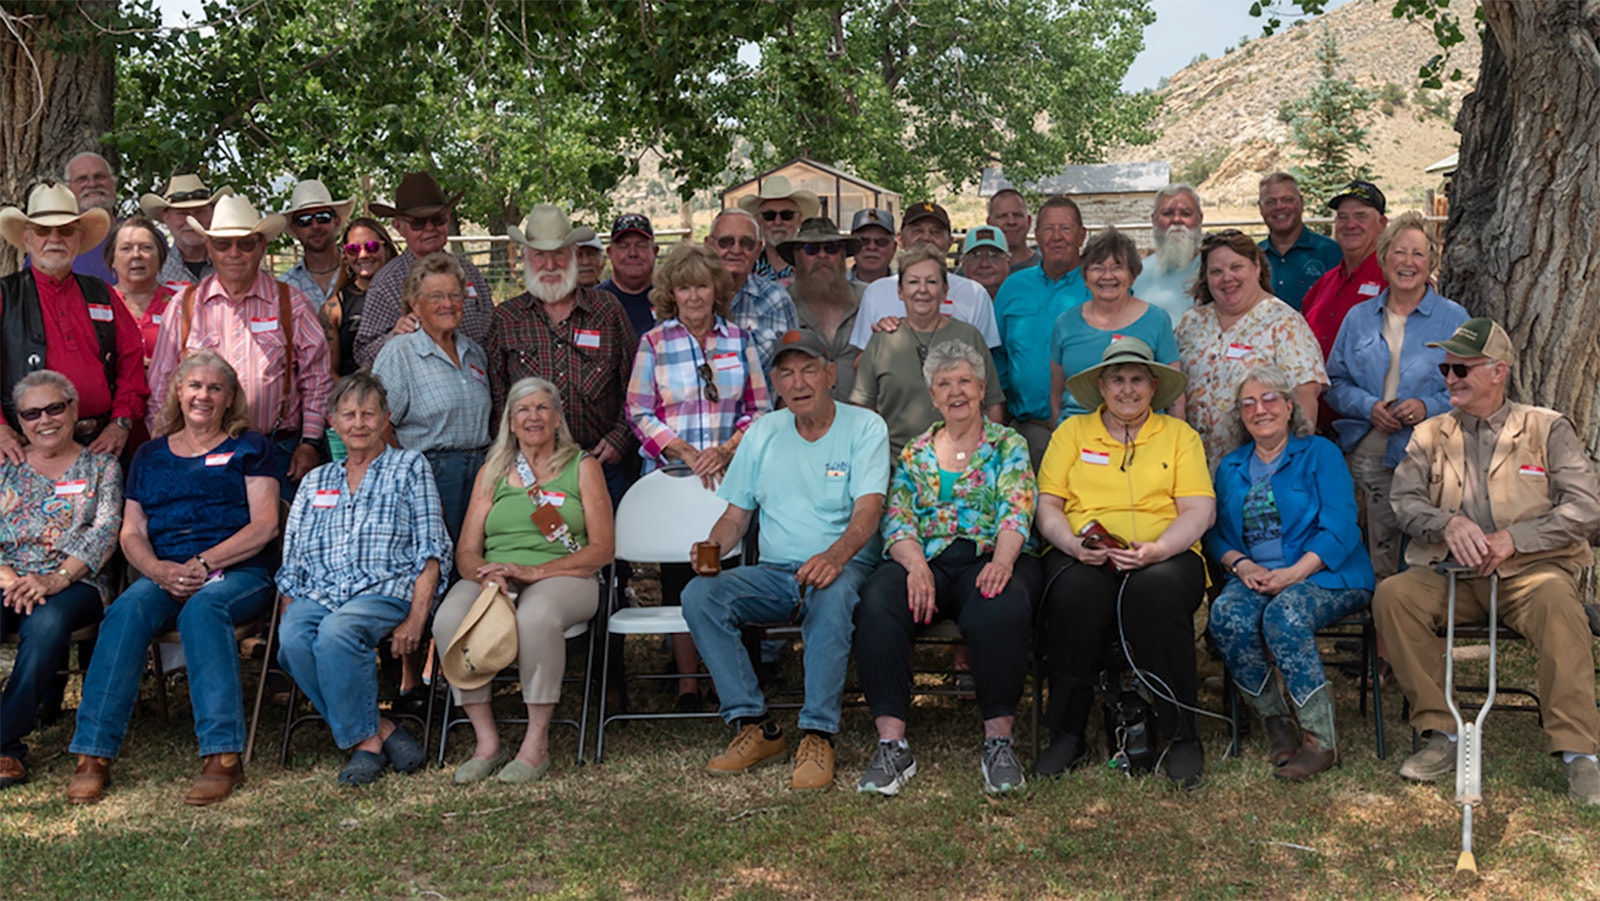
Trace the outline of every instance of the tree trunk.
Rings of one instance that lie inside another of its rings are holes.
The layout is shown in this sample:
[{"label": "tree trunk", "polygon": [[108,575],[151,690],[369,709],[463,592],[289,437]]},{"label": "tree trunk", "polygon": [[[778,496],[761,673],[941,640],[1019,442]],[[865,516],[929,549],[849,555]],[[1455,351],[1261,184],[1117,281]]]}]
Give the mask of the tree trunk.
[{"label": "tree trunk", "polygon": [[[94,32],[85,16],[102,17],[115,14],[118,0],[82,0],[74,2],[7,3],[0,7],[0,17],[6,27],[0,29],[0,169],[0,196],[5,203],[24,204],[26,190],[41,178],[61,180],[66,161],[83,150],[107,151],[100,140],[114,125],[114,57],[90,40]],[[16,271],[22,254],[8,243],[0,242],[0,274]],[[59,52],[56,45],[63,39],[87,41],[70,53]]]},{"label": "tree trunk", "polygon": [[1464,101],[1456,129],[1462,134],[1459,163],[1452,188],[1441,290],[1476,314],[1490,316],[1507,328],[1519,353],[1510,388],[1513,398],[1560,410],[1571,417],[1593,457],[1600,453],[1600,210],[1600,0],[1484,0],[1482,7],[1488,25],[1477,87]]}]

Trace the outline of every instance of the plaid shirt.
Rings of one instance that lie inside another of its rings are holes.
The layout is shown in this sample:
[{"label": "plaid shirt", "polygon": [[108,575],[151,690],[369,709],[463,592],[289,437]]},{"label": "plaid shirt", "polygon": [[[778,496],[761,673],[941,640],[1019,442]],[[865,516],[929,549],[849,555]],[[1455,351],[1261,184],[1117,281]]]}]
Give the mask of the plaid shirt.
[{"label": "plaid shirt", "polygon": [[756,347],[763,373],[767,373],[772,366],[775,348],[780,337],[788,331],[800,328],[797,312],[787,290],[776,283],[753,273],[730,302],[733,322],[747,334]]},{"label": "plaid shirt", "polygon": [[453,342],[461,364],[459,368],[426,332],[420,329],[387,342],[371,369],[384,383],[395,433],[401,447],[425,453],[440,451],[478,450],[489,444],[489,410],[490,394],[485,353],[473,340],[456,331]]},{"label": "plaid shirt", "polygon": [[[641,338],[627,394],[629,417],[640,440],[645,472],[664,464],[661,453],[670,442],[679,437],[698,450],[722,443],[770,409],[767,389],[755,348],[742,330],[718,316],[711,332],[712,346],[705,349],[676,318],[666,320]],[[704,362],[712,365],[720,395],[716,404],[706,400],[698,366]]]},{"label": "plaid shirt", "polygon": [[434,598],[443,597],[451,567],[452,544],[445,527],[439,496],[427,461],[416,451],[388,448],[370,464],[355,492],[350,490],[344,461],[324,464],[307,475],[298,490],[284,530],[283,563],[276,576],[278,589],[295,601],[311,601],[333,610],[354,597],[373,594],[410,601],[415,583],[430,559],[439,560],[441,572]]},{"label": "plaid shirt", "polygon": [[[361,321],[355,341],[356,360],[360,366],[371,366],[401,316],[401,296],[404,283],[417,257],[408,249],[384,266],[372,279],[363,305]],[[492,297],[486,281],[480,271],[464,255],[455,255],[467,278],[460,330],[482,346],[485,341],[494,307]]]},{"label": "plaid shirt", "polygon": [[496,307],[485,344],[492,399],[491,430],[497,425],[510,387],[523,377],[538,376],[549,380],[561,391],[568,424],[577,443],[591,451],[603,440],[625,456],[637,445],[629,424],[625,395],[638,341],[625,311],[611,293],[579,286],[573,310],[559,328],[551,323],[542,304],[526,291]]}]

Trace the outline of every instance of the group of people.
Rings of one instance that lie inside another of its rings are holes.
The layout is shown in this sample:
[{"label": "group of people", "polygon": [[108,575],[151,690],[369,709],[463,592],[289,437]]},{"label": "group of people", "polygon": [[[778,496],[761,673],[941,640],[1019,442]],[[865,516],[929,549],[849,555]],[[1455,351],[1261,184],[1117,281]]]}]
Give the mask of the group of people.
[{"label": "group of people", "polygon": [[[1505,398],[1515,356],[1508,334],[1433,290],[1438,243],[1416,213],[1388,220],[1381,190],[1355,181],[1332,198],[1333,241],[1306,230],[1299,186],[1281,172],[1262,179],[1263,242],[1231,229],[1207,234],[1194,189],[1171,185],[1155,198],[1151,257],[1113,228],[1088,236],[1076,202],[1052,195],[1032,215],[1019,191],[999,191],[951,270],[952,221],[936,202],[856,213],[847,234],[779,175],[715,218],[707,239],[659,249],[647,216],[617,216],[607,243],[555,206],[538,203],[508,235],[525,291],[496,303],[480,270],[446,248],[457,201],[428,172],[410,172],[367,219],[315,179],[298,183],[285,212],[261,214],[246,197],[183,174],[140,201],[144,214],[113,223],[115,179],[76,177],[105,161],[87,153],[0,218],[5,238],[30,254],[24,270],[1,281],[0,574],[6,628],[22,638],[0,721],[0,781],[26,780],[24,739],[52,698],[71,632],[100,622],[70,750],[79,756],[68,798],[99,801],[120,751],[151,640],[175,627],[182,636],[203,770],[185,801],[214,804],[242,782],[243,718],[235,628],[282,610],[280,661],[350,755],[337,781],[353,785],[421,767],[423,749],[377,705],[376,649],[402,660],[401,691],[416,696],[429,636],[477,738],[455,781],[534,782],[550,768],[547,733],[566,666],[564,631],[595,616],[613,556],[613,509],[639,473],[674,466],[728,503],[705,542],[732,548],[758,523],[759,563],[697,577],[688,562],[661,567],[662,603],[681,604],[691,632],[673,642],[681,711],[702,709],[702,662],[736,737],[707,769],[731,774],[789,754],[739,628],[748,622],[798,621],[804,636],[805,697],[791,785],[829,788],[851,652],[879,739],[859,791],[895,795],[917,771],[907,737],[914,636],[933,619],[953,619],[982,724],[984,790],[1009,793],[1026,784],[1012,728],[1035,644],[1049,672],[1048,742],[1031,773],[1056,777],[1089,760],[1087,724],[1108,658],[1131,670],[1151,699],[1167,777],[1189,787],[1203,778],[1193,617],[1210,593],[1209,629],[1241,694],[1262,719],[1276,776],[1304,780],[1338,764],[1339,744],[1315,631],[1369,604],[1426,746],[1400,768],[1408,779],[1437,780],[1454,764],[1434,631],[1443,621],[1442,560],[1500,575],[1504,619],[1538,646],[1548,751],[1561,757],[1575,798],[1600,804],[1592,656],[1576,583],[1600,514],[1593,469],[1570,421]],[[490,660],[516,664],[528,721],[522,744],[509,754],[489,709]],[[302,247],[301,261],[279,280],[261,267],[268,244],[287,228]],[[1481,615],[1479,581],[1468,581],[1462,616]]]}]

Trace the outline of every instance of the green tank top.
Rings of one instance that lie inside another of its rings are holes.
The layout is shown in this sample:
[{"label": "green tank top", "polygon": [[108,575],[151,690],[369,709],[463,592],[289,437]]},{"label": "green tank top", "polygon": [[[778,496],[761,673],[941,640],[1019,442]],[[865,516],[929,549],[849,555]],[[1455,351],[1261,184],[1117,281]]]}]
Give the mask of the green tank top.
[{"label": "green tank top", "polygon": [[[561,542],[548,540],[531,520],[535,507],[526,489],[510,485],[503,476],[496,484],[491,509],[485,521],[485,559],[493,563],[512,563],[531,566],[553,561],[570,553]],[[541,489],[549,501],[554,504],[579,544],[587,546],[586,524],[583,513],[578,474],[581,459],[581,454],[568,464],[556,479],[542,484]]]}]

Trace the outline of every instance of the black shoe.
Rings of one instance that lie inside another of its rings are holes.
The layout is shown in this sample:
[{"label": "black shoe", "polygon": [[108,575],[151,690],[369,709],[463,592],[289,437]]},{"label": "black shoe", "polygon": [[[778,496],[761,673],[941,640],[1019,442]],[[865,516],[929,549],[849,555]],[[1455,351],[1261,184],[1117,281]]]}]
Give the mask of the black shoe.
[{"label": "black shoe", "polygon": [[1087,749],[1081,737],[1065,733],[1058,733],[1053,738],[1050,744],[1039,756],[1032,771],[1036,777],[1053,777],[1081,766],[1087,756]]},{"label": "black shoe", "polygon": [[395,715],[421,718],[425,715],[428,701],[428,688],[424,686],[419,686],[409,691],[401,692],[391,705],[391,713]]},{"label": "black shoe", "polygon": [[675,707],[676,713],[699,713],[703,710],[701,696],[696,692],[685,692],[678,695]]},{"label": "black shoe", "polygon": [[1167,777],[1186,789],[1196,789],[1201,783],[1204,764],[1203,746],[1198,739],[1173,741],[1168,750],[1166,764]]}]

